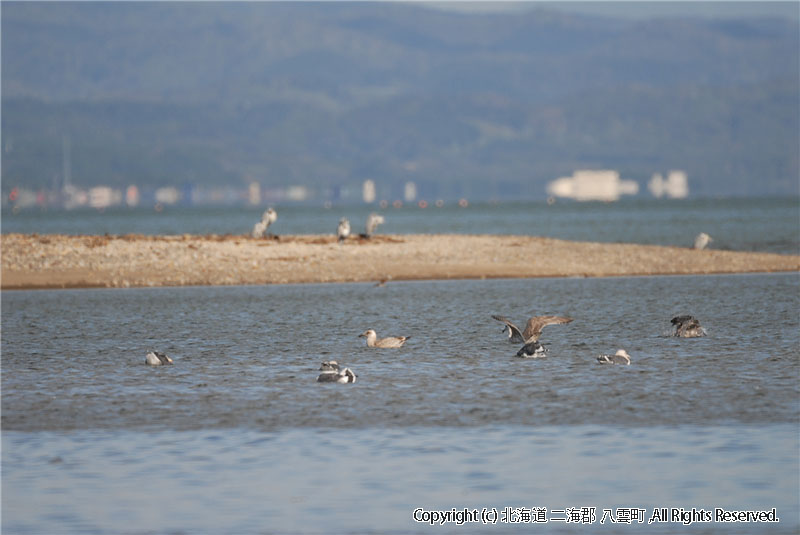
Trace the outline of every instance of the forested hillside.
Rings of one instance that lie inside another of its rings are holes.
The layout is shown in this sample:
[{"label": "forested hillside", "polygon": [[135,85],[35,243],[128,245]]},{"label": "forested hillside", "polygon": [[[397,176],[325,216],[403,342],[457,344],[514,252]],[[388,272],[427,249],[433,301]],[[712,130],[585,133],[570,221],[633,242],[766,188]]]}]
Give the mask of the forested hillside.
[{"label": "forested hillside", "polygon": [[643,184],[653,173],[678,168],[688,172],[693,195],[797,194],[799,110],[798,31],[796,21],[778,18],[662,18],[629,20],[569,14],[539,7],[517,12],[470,13],[436,10],[423,4],[365,3],[2,3],[2,187],[50,188],[61,182],[64,139],[69,139],[72,182],[78,185],[147,186],[259,182],[266,187],[299,184],[320,189],[355,187],[368,177],[395,191],[413,179],[424,196],[545,196],[545,183],[580,168],[611,168]]}]

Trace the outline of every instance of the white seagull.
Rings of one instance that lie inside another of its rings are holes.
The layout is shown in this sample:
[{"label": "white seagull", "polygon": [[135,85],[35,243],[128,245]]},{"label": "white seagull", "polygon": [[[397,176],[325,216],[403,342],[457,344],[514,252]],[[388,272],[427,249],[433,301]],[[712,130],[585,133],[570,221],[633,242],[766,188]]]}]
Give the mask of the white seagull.
[{"label": "white seagull", "polygon": [[394,337],[389,337],[378,339],[376,331],[371,328],[358,336],[361,337],[365,337],[367,346],[369,347],[388,348],[400,348],[410,337],[406,336]]},{"label": "white seagull", "polygon": [[161,352],[155,351],[151,351],[146,354],[145,363],[152,366],[158,366],[162,365],[173,364],[173,360],[168,356]]},{"label": "white seagull", "polygon": [[277,217],[277,213],[274,209],[270,207],[262,215],[261,221],[255,224],[252,233],[252,238],[262,238],[265,236],[268,229],[270,225],[276,221]]},{"label": "white seagull", "polygon": [[351,229],[350,224],[347,218],[342,217],[339,222],[337,229],[337,235],[339,244],[340,243],[346,240],[350,234]]},{"label": "white seagull", "polygon": [[385,220],[383,216],[376,213],[370,213],[366,221],[366,230],[365,234],[362,234],[361,237],[366,238],[370,238],[375,231],[379,225],[385,223]]},{"label": "white seagull", "polygon": [[705,249],[708,244],[714,240],[707,234],[702,232],[696,236],[694,243],[694,249],[701,250]]},{"label": "white seagull", "polygon": [[597,358],[598,363],[605,364],[609,364],[630,365],[631,361],[631,358],[624,349],[620,349],[613,355],[599,355]]}]

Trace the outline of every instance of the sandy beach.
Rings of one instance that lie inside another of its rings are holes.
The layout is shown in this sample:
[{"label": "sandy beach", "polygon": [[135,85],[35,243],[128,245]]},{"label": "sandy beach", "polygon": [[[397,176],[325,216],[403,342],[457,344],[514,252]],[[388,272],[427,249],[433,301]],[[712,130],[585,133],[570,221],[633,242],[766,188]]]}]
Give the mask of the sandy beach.
[{"label": "sandy beach", "polygon": [[369,239],[352,237],[340,245],[332,235],[284,236],[260,239],[243,236],[190,235],[174,236],[82,236],[8,234],[2,236],[2,289],[181,286],[186,285],[258,285],[263,284],[448,279],[557,277],[592,277],[798,271],[800,267],[800,256],[714,250],[698,251],[686,248],[608,243],[576,242],[539,237],[480,235],[379,235]]}]

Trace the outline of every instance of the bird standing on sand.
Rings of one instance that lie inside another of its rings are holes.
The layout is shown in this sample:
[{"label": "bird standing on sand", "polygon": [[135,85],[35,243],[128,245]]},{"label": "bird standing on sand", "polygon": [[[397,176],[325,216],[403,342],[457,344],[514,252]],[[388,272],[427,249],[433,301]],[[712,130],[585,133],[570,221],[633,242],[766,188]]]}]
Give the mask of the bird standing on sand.
[{"label": "bird standing on sand", "polygon": [[157,366],[164,365],[173,364],[173,360],[168,356],[161,352],[155,351],[151,351],[146,354],[145,363],[152,366]]},{"label": "bird standing on sand", "polygon": [[699,321],[694,316],[688,315],[682,315],[671,318],[671,322],[676,328],[675,332],[672,336],[679,337],[691,338],[700,337],[707,335],[705,329],[701,326]]},{"label": "bird standing on sand", "polygon": [[347,218],[342,217],[339,222],[337,229],[337,235],[339,244],[340,243],[346,240],[350,234],[351,229],[350,224]]},{"label": "bird standing on sand", "polygon": [[545,326],[549,325],[570,323],[574,320],[568,317],[556,316],[535,316],[528,319],[524,331],[520,331],[517,327],[506,318],[502,316],[492,315],[492,317],[498,321],[505,323],[506,327],[502,331],[508,330],[509,341],[513,343],[526,343],[538,341],[542,330]]},{"label": "bird standing on sand", "polygon": [[265,236],[268,229],[270,225],[276,221],[277,217],[277,213],[274,209],[270,207],[262,215],[261,221],[255,224],[252,233],[252,238],[262,238]]},{"label": "bird standing on sand", "polygon": [[406,340],[410,338],[409,336],[389,337],[378,339],[377,336],[376,331],[371,328],[358,336],[361,337],[365,337],[367,346],[369,347],[388,348],[397,348],[402,347]]},{"label": "bird standing on sand", "polygon": [[376,213],[370,213],[366,221],[366,233],[361,235],[362,238],[370,238],[373,233],[377,229],[378,225],[382,224],[386,221],[383,216]]},{"label": "bird standing on sand", "polygon": [[631,358],[624,349],[620,349],[613,355],[599,355],[597,358],[598,363],[604,364],[625,365],[630,365]]},{"label": "bird standing on sand", "polygon": [[695,239],[693,248],[697,250],[701,250],[705,249],[708,244],[714,240],[707,234],[702,232],[697,235]]}]

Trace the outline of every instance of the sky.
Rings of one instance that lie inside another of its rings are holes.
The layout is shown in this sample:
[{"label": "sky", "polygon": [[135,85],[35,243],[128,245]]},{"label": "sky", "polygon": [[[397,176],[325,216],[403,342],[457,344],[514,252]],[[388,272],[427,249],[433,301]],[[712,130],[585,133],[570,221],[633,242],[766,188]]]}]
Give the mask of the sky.
[{"label": "sky", "polygon": [[459,11],[505,11],[545,7],[578,13],[634,19],[642,19],[656,17],[698,16],[716,18],[728,18],[758,16],[764,16],[800,19],[800,2],[791,0],[774,2],[746,1],[709,1],[701,2],[685,0],[668,2],[656,1],[585,1],[561,0],[556,2],[531,0],[519,2],[484,1],[466,2],[458,0],[445,0],[429,4],[440,9]]}]

